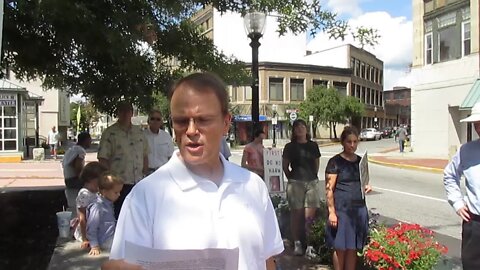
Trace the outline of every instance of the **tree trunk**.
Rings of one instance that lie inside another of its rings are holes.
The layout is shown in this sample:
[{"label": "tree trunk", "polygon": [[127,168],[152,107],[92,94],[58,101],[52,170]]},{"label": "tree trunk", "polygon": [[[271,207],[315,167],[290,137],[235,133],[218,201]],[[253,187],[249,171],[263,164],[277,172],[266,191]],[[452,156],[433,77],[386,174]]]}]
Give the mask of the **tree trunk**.
[{"label": "tree trunk", "polygon": [[337,123],[335,122],[331,123],[333,124],[333,128],[334,138],[337,139],[337,135],[336,128]]},{"label": "tree trunk", "polygon": [[330,135],[329,138],[332,139],[332,122],[329,122],[329,131]]}]

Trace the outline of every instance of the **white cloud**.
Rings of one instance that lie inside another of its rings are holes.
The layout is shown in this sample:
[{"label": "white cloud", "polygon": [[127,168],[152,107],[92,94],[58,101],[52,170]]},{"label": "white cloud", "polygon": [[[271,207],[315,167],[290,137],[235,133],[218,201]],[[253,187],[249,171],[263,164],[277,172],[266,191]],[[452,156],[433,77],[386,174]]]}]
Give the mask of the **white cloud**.
[{"label": "white cloud", "polygon": [[[389,89],[398,85],[410,87],[410,80],[408,77],[408,68],[412,60],[413,36],[413,29],[412,22],[403,17],[392,17],[388,12],[372,12],[363,14],[349,21],[352,27],[360,26],[371,27],[378,30],[380,35],[379,44],[372,48],[364,48],[371,52],[384,62],[385,83],[384,88]],[[318,51],[342,44],[349,43],[359,46],[351,37],[347,37],[345,41],[333,40],[329,40],[326,35],[322,34],[312,40],[307,46],[307,50]]]},{"label": "white cloud", "polygon": [[363,13],[361,8],[360,7],[359,0],[328,0],[327,5],[331,11],[338,14],[339,15],[349,15],[355,17]]}]

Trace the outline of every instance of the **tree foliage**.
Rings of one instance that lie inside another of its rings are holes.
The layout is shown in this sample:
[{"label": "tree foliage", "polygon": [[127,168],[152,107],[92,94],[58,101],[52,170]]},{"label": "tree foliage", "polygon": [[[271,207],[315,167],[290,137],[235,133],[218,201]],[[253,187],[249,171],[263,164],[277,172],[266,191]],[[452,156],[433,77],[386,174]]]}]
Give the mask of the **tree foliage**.
[{"label": "tree foliage", "polygon": [[[252,8],[276,15],[279,23],[278,33],[283,35],[287,30],[296,33],[308,31],[312,34],[323,31],[336,38],[342,38],[359,30],[351,31],[345,22],[337,19],[336,15],[324,9],[317,0],[187,0],[183,1],[171,0],[99,0],[95,1],[79,0],[5,0],[2,65],[15,73],[16,77],[22,80],[41,78],[46,89],[55,88],[64,89],[73,94],[81,93],[92,102],[94,106],[102,111],[112,113],[118,100],[125,99],[137,104],[140,108],[147,109],[154,105],[155,99],[153,94],[158,92],[165,93],[173,81],[185,73],[195,70],[212,71],[219,74],[227,83],[239,85],[249,81],[244,64],[221,53],[189,18],[204,5],[211,5],[221,12],[233,11],[244,14]],[[171,66],[168,60],[174,58],[179,59],[180,67]]]},{"label": "tree foliage", "polygon": [[77,103],[72,102],[70,105],[70,121],[71,125],[76,132],[77,128],[77,112],[80,107],[80,124],[78,130],[83,131],[87,131],[91,128],[94,128],[98,122],[101,116],[97,109],[89,102],[75,102]]},{"label": "tree foliage", "polygon": [[357,98],[340,94],[338,90],[334,88],[328,88],[320,86],[321,87],[315,87],[307,92],[307,98],[300,105],[300,116],[307,120],[309,115],[313,115],[314,119],[313,126],[317,128],[318,124],[328,126],[332,131],[333,129],[334,138],[337,138],[336,129],[336,125],[339,123],[345,124],[350,119],[363,116],[364,107]]}]

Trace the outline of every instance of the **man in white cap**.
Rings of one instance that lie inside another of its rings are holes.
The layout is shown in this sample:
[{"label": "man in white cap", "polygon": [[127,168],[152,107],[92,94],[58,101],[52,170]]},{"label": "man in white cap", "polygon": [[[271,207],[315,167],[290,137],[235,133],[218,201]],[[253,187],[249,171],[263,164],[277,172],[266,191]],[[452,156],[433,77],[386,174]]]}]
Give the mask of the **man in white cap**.
[{"label": "man in white cap", "polygon": [[[462,250],[461,254],[463,267],[464,270],[475,269],[480,269],[480,248],[477,247],[480,240],[480,140],[475,140],[462,145],[459,150],[446,167],[444,171],[444,184],[449,202],[463,221],[462,228]],[[468,117],[460,121],[463,122],[473,123],[476,132],[480,137],[480,102],[477,102],[472,109],[472,114]],[[465,198],[461,193],[460,182],[462,174],[465,178],[466,194]]]}]

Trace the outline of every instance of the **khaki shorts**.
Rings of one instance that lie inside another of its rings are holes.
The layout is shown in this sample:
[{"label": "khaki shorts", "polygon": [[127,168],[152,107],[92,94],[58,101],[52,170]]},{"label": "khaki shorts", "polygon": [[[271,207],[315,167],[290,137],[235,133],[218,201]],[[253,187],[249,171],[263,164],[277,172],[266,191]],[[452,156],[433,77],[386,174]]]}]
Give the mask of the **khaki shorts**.
[{"label": "khaki shorts", "polygon": [[321,203],[320,192],[320,187],[319,180],[308,181],[288,180],[287,191],[287,198],[289,205],[291,209],[314,208],[319,208]]}]

